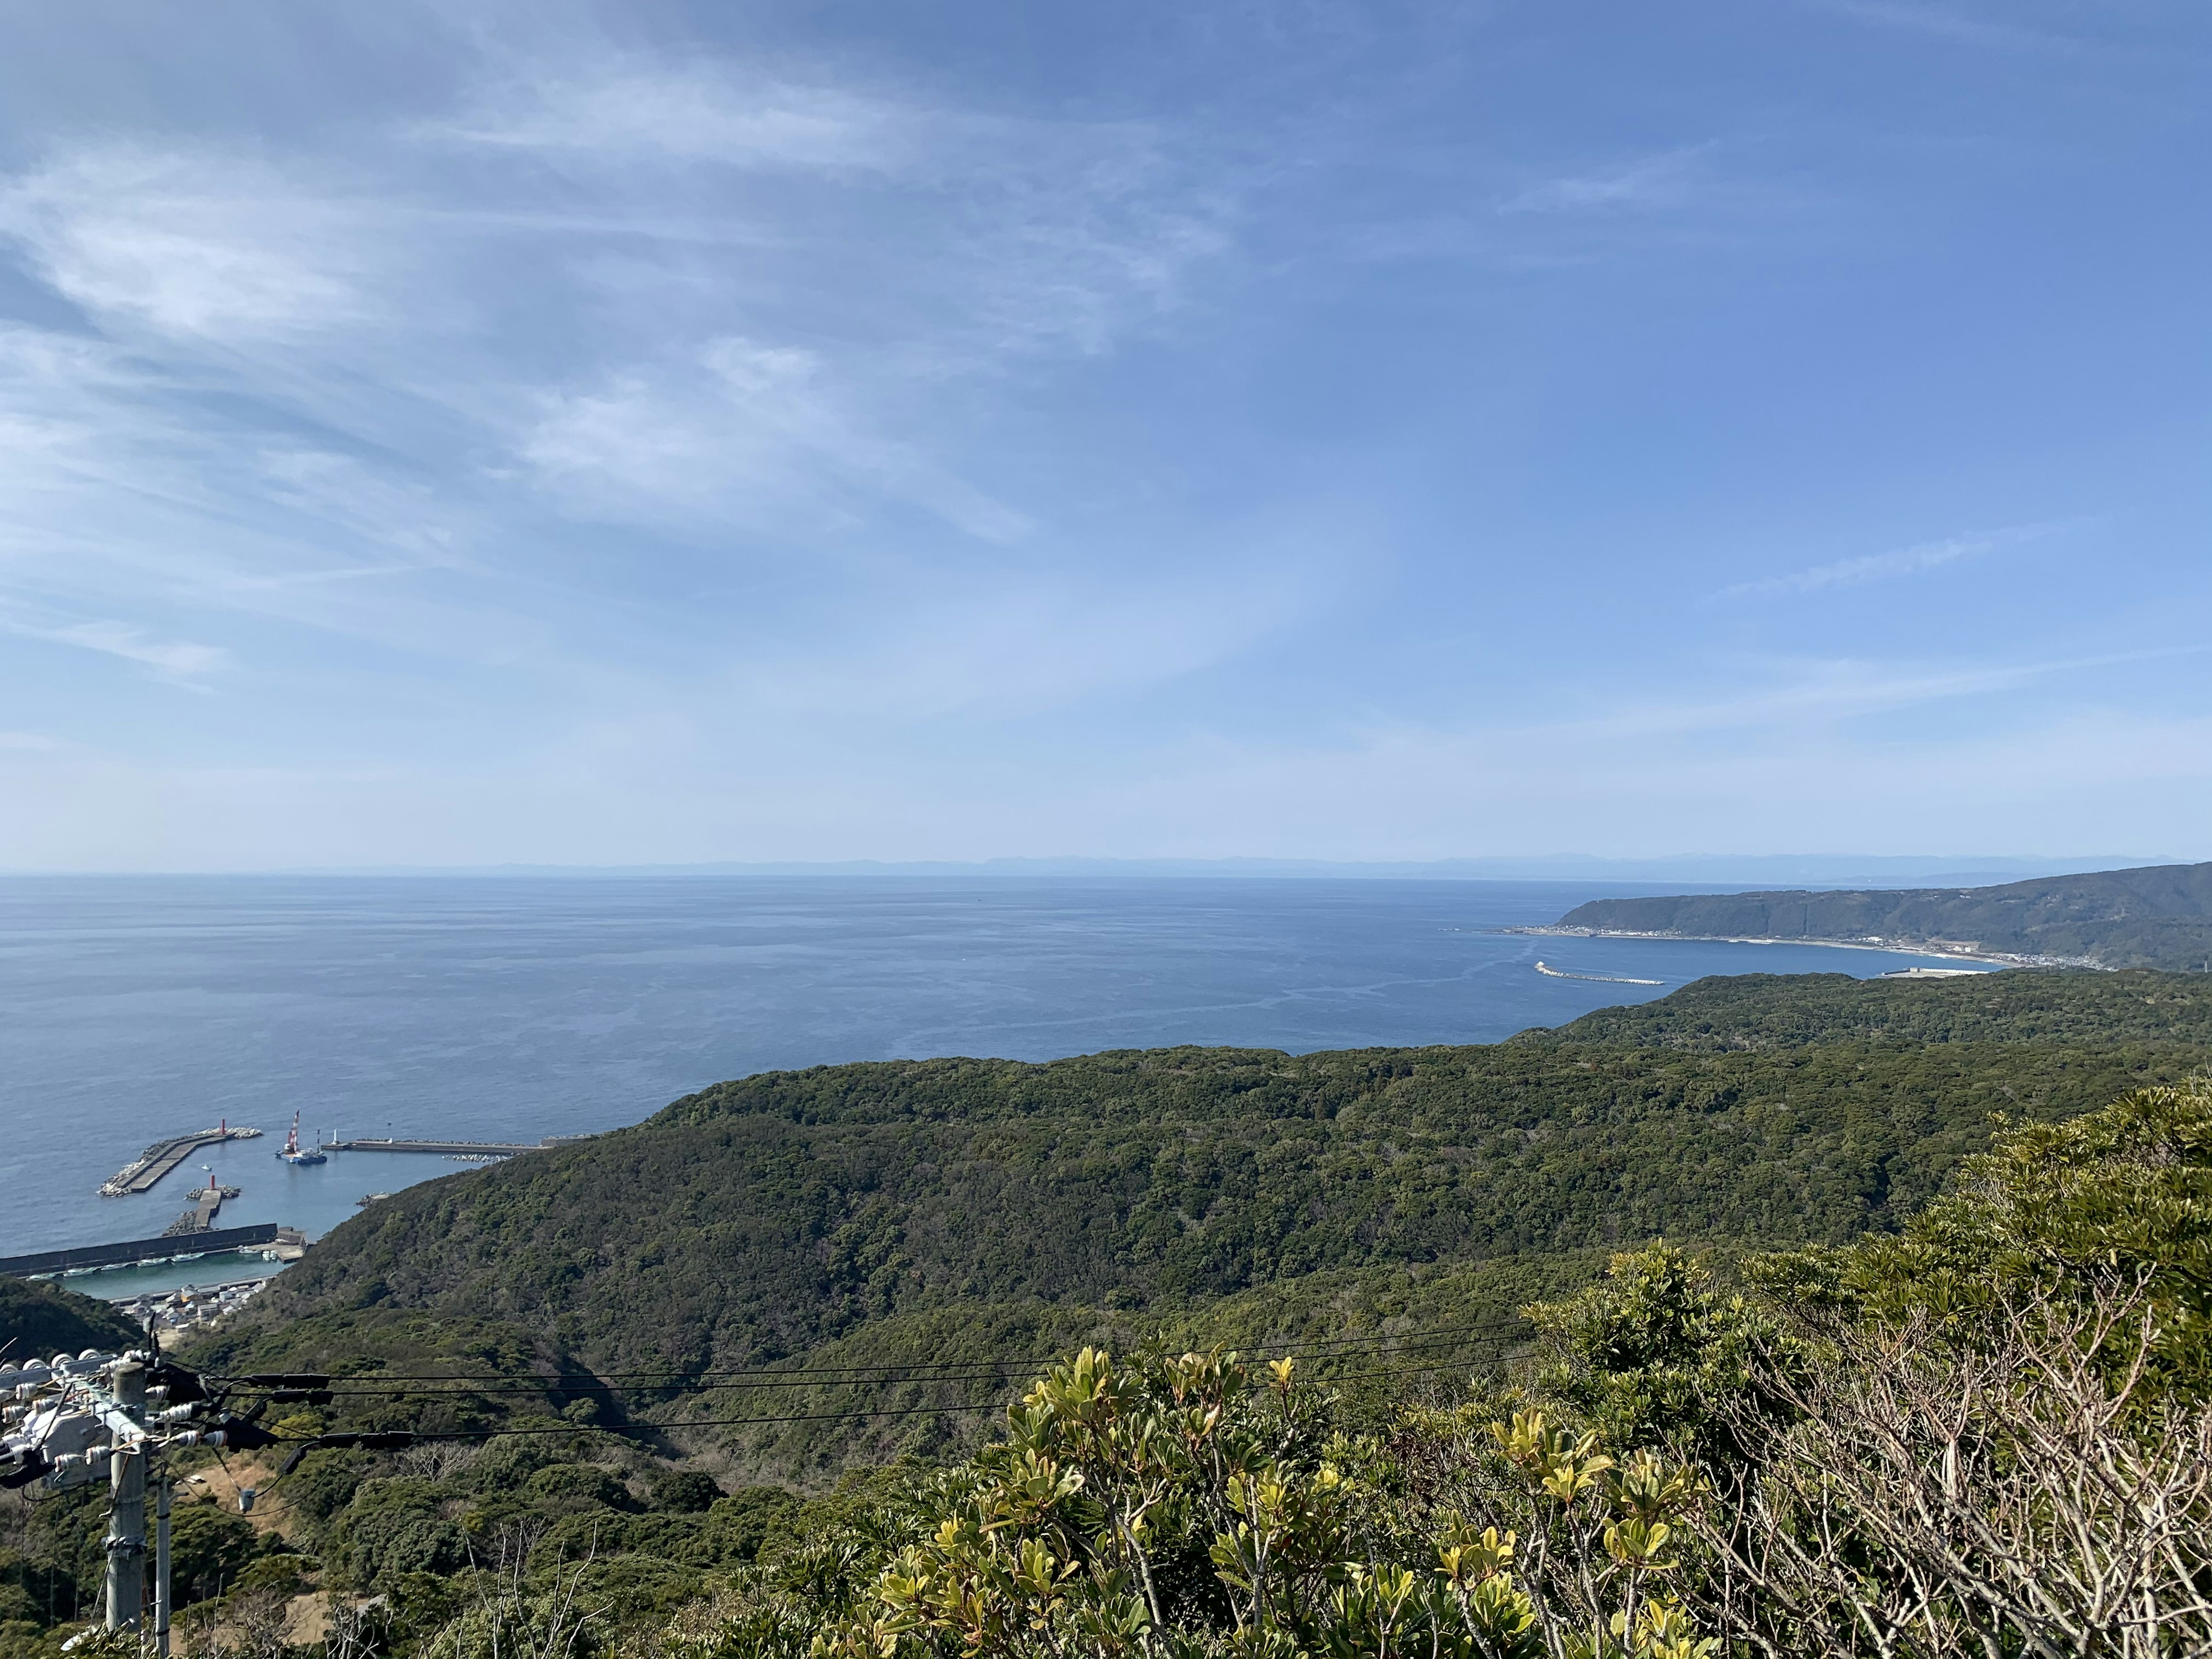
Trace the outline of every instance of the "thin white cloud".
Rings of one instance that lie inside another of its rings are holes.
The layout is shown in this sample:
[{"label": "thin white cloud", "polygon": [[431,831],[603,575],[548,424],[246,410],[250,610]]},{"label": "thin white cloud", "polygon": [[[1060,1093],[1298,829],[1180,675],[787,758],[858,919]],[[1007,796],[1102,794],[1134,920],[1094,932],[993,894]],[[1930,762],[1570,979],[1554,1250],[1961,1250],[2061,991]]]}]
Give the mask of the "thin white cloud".
[{"label": "thin white cloud", "polygon": [[760,530],[817,528],[826,520],[850,521],[860,500],[883,495],[921,507],[969,533],[990,541],[1013,540],[1030,526],[1025,516],[975,489],[914,449],[868,430],[863,420],[849,413],[823,362],[812,352],[729,336],[709,343],[692,362],[637,365],[587,388],[548,393],[517,452],[557,493],[583,512],[620,519],[688,519],[710,514],[724,525]]},{"label": "thin white cloud", "polygon": [[737,167],[811,169],[890,168],[918,161],[916,129],[930,123],[922,112],[833,87],[688,66],[633,64],[580,76],[556,75],[522,79],[488,91],[477,107],[453,121],[430,124],[418,130],[427,138],[501,149],[544,152],[603,168],[643,153],[677,161],[707,161]]},{"label": "thin white cloud", "polygon": [[365,577],[453,567],[454,514],[421,483],[239,417],[247,393],[234,378],[214,381],[231,389],[230,407],[211,411],[200,390],[211,378],[188,352],[162,360],[99,339],[21,327],[0,329],[0,570],[10,586],[82,616],[187,605],[206,617],[234,612],[390,639],[422,640],[424,607],[405,622],[392,614],[393,591]]},{"label": "thin white cloud", "polygon": [[1086,697],[1165,684],[1236,657],[1293,620],[1310,613],[1334,580],[1322,558],[1279,547],[1267,559],[1120,584],[1073,588],[1038,580],[997,580],[881,619],[841,652],[799,659],[766,654],[732,678],[735,706],[771,714],[780,721],[823,717],[891,730],[955,714],[1018,720],[1065,708]]},{"label": "thin white cloud", "polygon": [[2032,525],[1956,535],[1881,553],[1856,556],[1776,576],[1731,585],[1708,597],[1720,600],[1783,597],[1812,593],[1917,574],[2057,532],[2063,526]]},{"label": "thin white cloud", "polygon": [[[1553,847],[1631,856],[1656,848],[1760,851],[1820,838],[1872,853],[1912,853],[1951,839],[2043,853],[2092,847],[2110,832],[2112,799],[2128,799],[2136,823],[2185,848],[2202,846],[2202,817],[2212,803],[2212,720],[2091,708],[2075,715],[2032,720],[2007,732],[1867,741],[1841,732],[1790,733],[1762,745],[1718,751],[1686,743],[1528,750],[1453,734],[1409,733],[1341,750],[1211,754],[1091,799],[1104,848],[1137,844],[1147,824],[1202,826],[1203,840],[1147,847],[1161,852],[1273,852],[1318,857],[1431,857]],[[1822,804],[1817,829],[1808,830],[1805,801]],[[1224,820],[1249,828],[1242,836],[1212,830]],[[1375,836],[1376,822],[1402,827],[1395,836]]]},{"label": "thin white cloud", "polygon": [[1974,15],[1958,7],[1910,3],[1908,0],[1811,0],[1814,9],[1873,27],[1906,32],[1960,45],[2008,51],[2046,53],[2072,53],[2088,49],[2087,42],[2021,25],[2017,21]]},{"label": "thin white cloud", "polygon": [[1650,210],[1680,205],[1692,192],[1694,164],[1705,147],[1692,147],[1645,157],[1615,167],[1547,179],[1518,192],[1501,204],[1499,211],[1508,214],[1564,214]]},{"label": "thin white cloud", "polygon": [[[624,653],[631,633],[693,583],[701,556],[802,567],[825,547],[864,547],[924,597],[957,589],[942,552],[906,532],[917,515],[988,549],[1037,537],[1037,514],[990,477],[997,455],[975,437],[1005,413],[1007,389],[1069,355],[1104,352],[1177,302],[1191,271],[1228,246],[1200,157],[1149,126],[987,118],[676,57],[526,77],[497,71],[447,120],[349,137],[347,154],[268,153],[189,141],[64,144],[0,186],[0,253],[84,314],[88,329],[0,327],[0,570],[14,590],[114,627],[70,641],[191,678],[214,661],[167,647],[159,619],[181,607],[329,630],[375,646],[475,661],[546,660],[563,629],[584,652]],[[633,533],[614,559],[590,550],[616,525]],[[815,614],[817,637],[848,625]]]},{"label": "thin white cloud", "polygon": [[0,615],[0,629],[24,636],[112,656],[155,670],[160,677],[181,683],[194,682],[229,665],[229,653],[222,647],[185,641],[158,639],[137,625],[112,619],[61,622],[38,621],[15,615]]},{"label": "thin white cloud", "polygon": [[[1442,116],[1464,78],[1449,53],[1309,61],[1288,99],[1278,57],[1188,118],[1080,119],[1010,107],[1044,86],[980,58],[863,80],[754,49],[811,27],[728,16],[663,52],[609,48],[580,13],[529,13],[514,58],[467,7],[434,52],[318,82],[283,41],[216,42],[217,79],[167,83],[180,58],[149,40],[147,86],[17,113],[0,190],[0,261],[29,321],[0,329],[0,584],[46,644],[11,637],[10,668],[52,676],[64,647],[125,696],[96,713],[118,733],[145,676],[250,690],[269,718],[207,729],[267,765],[178,777],[149,757],[43,816],[58,860],[97,844],[143,863],[167,814],[205,859],[672,856],[914,851],[921,834],[978,851],[1155,846],[1196,817],[1243,851],[1323,833],[1553,839],[1592,821],[1645,836],[1656,799],[1705,824],[1824,799],[1811,752],[1842,754],[1832,789],[1911,776],[1925,728],[1996,730],[2022,705],[2094,701],[2094,670],[2059,688],[2067,641],[2167,580],[2106,583],[2101,617],[2040,614],[2021,633],[2025,665],[1808,662],[1729,676],[1583,606],[1586,665],[1563,676],[1527,655],[1517,605],[1571,602],[1555,571],[1523,585],[1504,528],[1462,517],[1449,567],[1398,443],[1377,460],[1372,400],[1425,340],[1498,395],[1502,427],[1415,390],[1399,415],[1514,445],[1552,416],[1511,395],[1541,352],[1467,295],[1411,337],[1312,264],[1339,254],[1524,269],[1758,226],[1790,230],[1798,255],[1889,258],[1855,214],[1789,214],[1863,179],[1846,131],[1729,98],[1613,110],[1656,153],[1603,150],[1507,173],[1495,158],[1559,128]],[[1250,491],[1358,495],[1401,525],[1329,542],[1301,583],[1224,534]],[[1830,595],[1996,556],[1965,535],[1820,565],[1781,555],[1729,573],[1737,598]],[[1905,54],[2014,44],[1994,0],[1841,0]],[[1235,735],[1302,730],[1368,698],[1378,711],[1340,769],[1315,742],[1244,792]],[[1156,106],[1162,83],[1103,60],[1076,109]],[[1188,330],[1198,344],[1157,375],[1073,362]],[[1392,735],[1389,714],[1481,703],[1490,726]],[[1174,741],[1214,721],[1224,756],[1170,777]],[[1724,168],[1692,140],[1712,131],[1767,134]],[[2166,764],[2203,767],[2203,730],[2174,721]],[[1855,798],[1875,821],[1906,820],[1914,804],[1876,786]],[[1463,614],[1487,636],[1444,655],[1425,637]],[[1530,59],[1538,100],[1578,94]],[[1377,287],[1420,313],[1442,289]],[[1322,613],[1298,657],[1267,647]],[[1214,272],[1255,281],[1208,307]],[[1950,188],[1985,192],[2008,174],[1973,170]],[[288,721],[308,752],[269,752]],[[1838,641],[1806,617],[1801,649]],[[1879,483],[1874,452],[1839,458]]]},{"label": "thin white cloud", "polygon": [[283,337],[362,321],[377,303],[370,295],[376,240],[360,232],[344,204],[310,191],[250,155],[156,152],[136,147],[105,147],[76,152],[0,190],[0,236],[18,245],[32,267],[54,290],[96,317],[133,320],[166,335],[208,338]]},{"label": "thin white cloud", "polygon": [[360,546],[399,556],[362,562],[323,562],[287,571],[270,580],[322,582],[436,568],[454,568],[467,562],[459,546],[463,538],[454,511],[424,482],[372,466],[360,456],[294,444],[270,446],[257,456],[258,477],[272,503],[291,510],[311,522],[343,528]]},{"label": "thin white cloud", "polygon": [[1738,696],[1706,702],[1638,702],[1611,713],[1530,730],[1626,737],[1762,728],[1801,728],[1807,725],[1889,713],[1938,702],[2009,691],[2045,678],[2200,653],[2195,647],[2050,659],[2033,662],[1918,669],[1848,660],[1800,665],[1787,678],[1764,684]]},{"label": "thin white cloud", "polygon": [[[939,338],[933,354],[1038,349],[1102,349],[1127,325],[1172,304],[1188,270],[1227,250],[1228,200],[1217,179],[1194,177],[1192,152],[1152,123],[1056,121],[951,110],[720,65],[631,60],[607,71],[572,76],[532,72],[500,86],[470,118],[417,130],[423,137],[504,151],[590,179],[617,180],[638,230],[677,240],[702,234],[696,187],[719,174],[810,173],[823,190],[796,213],[787,198],[769,204],[738,185],[712,232],[787,257],[810,246],[842,268],[830,290],[875,281],[879,301],[895,294],[937,307],[936,334],[949,323],[985,331],[980,342]],[[692,181],[673,213],[641,214],[665,185],[637,169],[643,158]],[[774,222],[741,228],[763,213]]]}]

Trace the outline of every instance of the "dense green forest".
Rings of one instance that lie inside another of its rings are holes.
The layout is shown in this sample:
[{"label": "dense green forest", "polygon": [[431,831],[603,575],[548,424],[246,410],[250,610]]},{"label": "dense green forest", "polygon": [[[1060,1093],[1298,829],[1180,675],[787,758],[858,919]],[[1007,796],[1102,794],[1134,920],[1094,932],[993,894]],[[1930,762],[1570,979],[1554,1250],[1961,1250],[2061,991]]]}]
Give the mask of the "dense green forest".
[{"label": "dense green forest", "polygon": [[[1724,1468],[1759,1342],[1838,1317],[1932,1292],[1969,1311],[2023,1271],[2017,1241],[2057,1229],[2078,1255],[2082,1228],[2160,1262],[2168,1332],[2202,1350],[2212,1105],[2169,1087],[2212,1066],[2212,981],[2134,970],[1872,982],[1832,975],[1722,979],[1489,1046],[1314,1054],[1171,1048],[1034,1064],[961,1059],[810,1068],[718,1085],[623,1131],[415,1188],[338,1228],[233,1327],[187,1351],[212,1377],[325,1372],[329,1392],[284,1400],[236,1383],[294,1456],[219,1468],[185,1508],[196,1648],[283,1659],[307,1591],[337,1598],[331,1658],[489,1659],[489,1644],[673,1659],[841,1653],[1227,1653],[1240,1626],[1355,1653],[1378,1586],[1414,1584],[1437,1641],[1449,1595],[1488,1596],[1491,1645],[1434,1651],[1565,1655],[1530,1633],[1580,1595],[1482,1544],[1485,1528],[1591,1547],[1640,1502],[1680,1535],[1711,1519],[1688,1487],[1639,1499],[1616,1470]],[[100,1505],[84,1493],[15,1510],[0,1535],[0,1655],[45,1655],[99,1577]],[[1205,1407],[1212,1425],[1159,1467],[1158,1581],[1146,1598],[1099,1504],[1143,1474],[1129,1446],[1075,1425],[1101,1389],[1136,1420]],[[1765,1615],[1721,1606],[1686,1573],[1605,1580],[1632,1601],[1619,1653],[1697,1659],[1698,1632]],[[1273,1578],[1232,1542],[1262,1525],[1261,1485],[1235,1486],[1212,1447],[1279,1481],[1282,1536],[1319,1577]],[[2122,1140],[2124,1194],[2052,1218],[2067,1157],[2107,1168]],[[2096,1109],[2121,1097],[2185,1103],[2150,1156]],[[1573,1513],[1514,1483],[1564,1455],[1606,1497]],[[1244,1361],[1194,1372],[1174,1356],[1224,1349],[1293,1358],[1292,1381]],[[1084,1473],[1080,1490],[1004,1485],[1040,1456]],[[409,1429],[454,1437],[380,1450],[317,1437]],[[1031,1545],[1077,1578],[1021,1601]],[[251,1520],[219,1503],[221,1476],[265,1488]],[[956,1629],[961,1609],[1006,1616],[996,1637]],[[1990,1221],[1986,1195],[2009,1181],[2008,1219]],[[1469,1568],[1438,1590],[1437,1547]],[[2038,1245],[2041,1273],[2073,1258]]]},{"label": "dense green forest", "polygon": [[1918,1045],[1964,1042],[2072,1047],[2157,1044],[2212,1047],[2212,979],[2197,974],[2007,972],[1939,982],[1823,975],[1723,976],[1700,980],[1652,1002],[1601,1009],[1560,1028],[1525,1031],[1511,1040],[1516,1044],[1574,1043],[1666,1047],[1705,1050],[1788,1048],[1853,1040]]},{"label": "dense green forest", "polygon": [[1765,1246],[1841,1240],[1897,1224],[1984,1140],[1991,1112],[2054,1118],[2089,1108],[2140,1082],[2177,1079],[2212,1055],[2212,1012],[2195,977],[2051,975],[1904,985],[1815,977],[1699,986],[1642,1009],[1492,1046],[1308,1054],[1198,1048],[1112,1053],[1042,1064],[960,1060],[851,1065],[759,1075],[689,1096],[638,1127],[411,1189],[340,1227],[262,1300],[257,1324],[346,1310],[410,1310],[514,1322],[593,1370],[768,1364],[916,1321],[1068,1335],[1093,1313],[1181,1313],[1233,1295],[1298,1301],[1297,1283],[1315,1273],[1407,1273],[1504,1258],[1600,1249],[1656,1236]]},{"label": "dense green forest", "polygon": [[143,1334],[106,1304],[47,1281],[32,1281],[0,1276],[0,1358],[17,1366],[34,1358],[48,1360],[58,1352],[78,1353],[91,1347],[112,1353],[134,1345]]},{"label": "dense green forest", "polygon": [[2090,961],[2106,966],[2203,971],[2212,968],[2212,862],[2055,877],[1978,888],[1883,891],[1791,891],[1597,900],[1577,907],[1560,920],[1563,927],[1685,936],[1965,942],[1995,952]]},{"label": "dense green forest", "polygon": [[1376,1425],[1345,1413],[1339,1393],[1300,1383],[1295,1360],[1248,1364],[1216,1354],[1079,1354],[1035,1380],[993,1445],[954,1469],[907,1478],[734,1583],[712,1619],[675,1650],[702,1659],[827,1659],[827,1656],[1327,1655],[1472,1659],[1680,1659],[2064,1655],[2149,1659],[2212,1648],[2212,1370],[2204,1341],[2212,1248],[2212,1090],[2147,1088],[2068,1124],[2010,1130],[1899,1234],[1744,1261],[1738,1289],[1683,1252],[1657,1246],[1616,1255],[1600,1285],[1529,1311],[1541,1340],[1517,1376],[1447,1401],[1402,1401]]}]

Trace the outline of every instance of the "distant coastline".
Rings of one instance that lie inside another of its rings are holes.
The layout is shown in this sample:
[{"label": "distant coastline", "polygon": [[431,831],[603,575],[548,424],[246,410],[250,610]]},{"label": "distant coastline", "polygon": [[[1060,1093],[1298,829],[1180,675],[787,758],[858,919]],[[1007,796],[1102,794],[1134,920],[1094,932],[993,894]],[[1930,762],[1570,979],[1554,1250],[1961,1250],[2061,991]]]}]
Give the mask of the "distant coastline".
[{"label": "distant coastline", "polygon": [[1759,890],[1726,895],[1686,893],[1593,899],[1552,920],[1549,926],[1615,936],[1765,940],[1913,951],[2004,967],[2212,972],[2212,860],[2027,880],[1987,887],[1837,890]]},{"label": "distant coastline", "polygon": [[2106,965],[2087,957],[1984,951],[1978,947],[1939,941],[1895,939],[1871,940],[1808,937],[1765,937],[1607,929],[1549,924],[1512,927],[1498,929],[1500,933],[1537,937],[1559,937],[1721,943],[1761,945],[1808,945],[1929,957],[1946,960],[1981,963],[1995,968],[2023,967],[2104,969]]}]

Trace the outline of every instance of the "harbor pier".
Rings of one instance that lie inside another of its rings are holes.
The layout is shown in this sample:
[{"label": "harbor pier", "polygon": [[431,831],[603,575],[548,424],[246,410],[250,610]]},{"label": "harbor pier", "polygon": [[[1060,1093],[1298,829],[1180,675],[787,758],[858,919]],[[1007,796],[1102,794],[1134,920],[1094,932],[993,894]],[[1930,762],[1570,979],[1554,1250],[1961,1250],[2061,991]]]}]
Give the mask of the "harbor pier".
[{"label": "harbor pier", "polygon": [[262,1131],[250,1127],[234,1127],[224,1123],[215,1128],[193,1133],[155,1143],[100,1188],[101,1196],[118,1196],[142,1194],[149,1190],[199,1147],[232,1140],[258,1138]]},{"label": "harbor pier", "polygon": [[389,1139],[386,1138],[356,1138],[323,1142],[320,1149],[326,1152],[368,1152],[424,1153],[457,1157],[503,1157],[544,1149],[560,1143],[553,1138],[533,1143]]}]

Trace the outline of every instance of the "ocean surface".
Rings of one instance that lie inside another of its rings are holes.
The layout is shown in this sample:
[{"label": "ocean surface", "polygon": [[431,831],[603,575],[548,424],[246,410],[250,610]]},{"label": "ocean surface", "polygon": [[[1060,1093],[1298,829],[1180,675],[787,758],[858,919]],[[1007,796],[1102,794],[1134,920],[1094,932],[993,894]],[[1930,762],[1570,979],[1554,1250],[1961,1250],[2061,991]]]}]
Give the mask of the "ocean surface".
[{"label": "ocean surface", "polygon": [[[470,1166],[425,1155],[335,1153],[319,1168],[289,1168],[273,1156],[296,1109],[305,1139],[358,1135],[530,1141],[631,1124],[691,1090],[763,1069],[896,1057],[987,1055],[1037,1060],[1116,1048],[1190,1043],[1310,1049],[1492,1041],[1716,974],[1820,971],[1873,975],[1926,958],[1834,947],[1534,938],[1493,930],[1552,921],[1583,900],[1633,890],[1615,884],[1356,879],[466,876],[330,878],[0,878],[0,1255],[160,1234],[201,1176],[242,1188],[218,1224],[277,1221],[319,1235],[355,1213],[361,1196],[438,1177],[468,1178]],[[263,1128],[264,1138],[200,1151],[147,1195],[102,1200],[96,1188],[150,1142],[222,1120]],[[73,1286],[110,1296],[258,1270],[208,1264],[79,1277]],[[1547,977],[1538,959],[1568,972],[1659,980],[1657,987]]]}]

